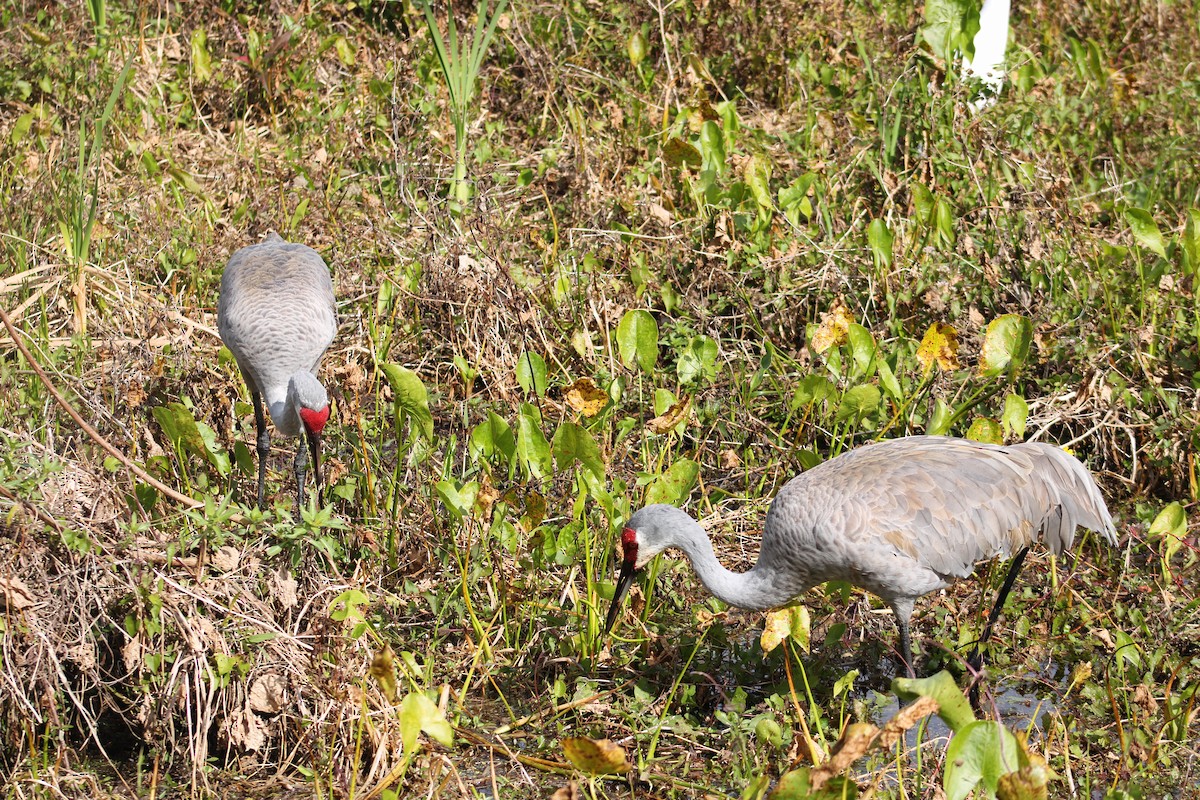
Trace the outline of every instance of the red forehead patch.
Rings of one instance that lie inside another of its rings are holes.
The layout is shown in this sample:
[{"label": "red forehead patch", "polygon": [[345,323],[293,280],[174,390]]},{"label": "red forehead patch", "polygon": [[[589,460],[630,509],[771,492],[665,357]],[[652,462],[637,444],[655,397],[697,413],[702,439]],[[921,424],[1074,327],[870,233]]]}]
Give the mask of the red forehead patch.
[{"label": "red forehead patch", "polygon": [[631,528],[627,527],[622,532],[621,539],[623,558],[624,562],[631,562],[636,563],[638,548],[637,531]]},{"label": "red forehead patch", "polygon": [[315,410],[302,407],[299,411],[300,416],[307,430],[313,434],[317,434],[321,433],[330,416],[330,408],[327,404],[322,410]]}]

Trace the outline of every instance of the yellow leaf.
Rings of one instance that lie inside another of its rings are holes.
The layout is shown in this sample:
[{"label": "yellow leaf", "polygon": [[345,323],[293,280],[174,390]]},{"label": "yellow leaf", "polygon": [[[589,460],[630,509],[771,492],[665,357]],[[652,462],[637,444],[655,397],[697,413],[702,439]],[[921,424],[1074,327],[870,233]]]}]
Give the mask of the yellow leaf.
[{"label": "yellow leaf", "polygon": [[765,625],[760,638],[760,644],[765,654],[774,649],[785,639],[790,637],[805,652],[809,652],[810,636],[810,617],[806,607],[799,604],[768,612]]},{"label": "yellow leaf", "polygon": [[855,321],[853,316],[840,298],[835,301],[830,311],[822,315],[821,321],[812,337],[811,346],[815,352],[822,353],[834,346],[838,346],[846,341],[851,324]]},{"label": "yellow leaf", "polygon": [[594,775],[607,774],[620,774],[630,771],[631,765],[627,762],[624,749],[608,739],[596,740],[584,737],[575,737],[562,740],[563,751],[567,758],[576,768],[585,773]]},{"label": "yellow leaf", "polygon": [[394,655],[389,646],[376,653],[369,667],[369,674],[374,678],[389,701],[395,703],[397,696],[397,682],[394,659]]},{"label": "yellow leaf", "polygon": [[690,410],[690,401],[689,397],[684,397],[671,406],[668,410],[661,415],[650,420],[646,427],[651,433],[661,435],[673,429],[688,417]]},{"label": "yellow leaf", "polygon": [[787,609],[780,609],[767,613],[766,620],[760,639],[760,645],[764,653],[770,653],[790,635],[790,622]]},{"label": "yellow leaf", "polygon": [[1078,686],[1085,685],[1091,678],[1093,670],[1091,662],[1087,661],[1081,661],[1074,669],[1072,674],[1068,692]]},{"label": "yellow leaf", "polygon": [[577,412],[589,417],[595,416],[608,404],[609,398],[607,394],[597,386],[592,379],[584,377],[577,380],[564,390],[564,399],[568,406]]},{"label": "yellow leaf", "polygon": [[957,359],[958,346],[957,331],[952,326],[934,322],[927,330],[917,351],[917,359],[922,365],[927,375],[935,364],[944,371],[959,369],[959,363]]}]

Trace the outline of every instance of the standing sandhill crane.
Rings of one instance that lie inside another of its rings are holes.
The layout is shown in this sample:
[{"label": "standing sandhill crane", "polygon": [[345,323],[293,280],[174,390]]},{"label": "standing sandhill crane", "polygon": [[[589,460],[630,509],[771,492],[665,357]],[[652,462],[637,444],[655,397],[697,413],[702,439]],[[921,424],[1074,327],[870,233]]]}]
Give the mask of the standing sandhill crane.
[{"label": "standing sandhill crane", "polygon": [[[303,433],[312,457],[318,505],[321,501],[320,446],[322,430],[331,414],[327,392],[315,375],[323,355],[335,336],[337,326],[335,301],[328,267],[319,254],[305,245],[287,242],[271,231],[263,242],[241,248],[231,256],[222,276],[218,312],[218,325],[221,339],[234,355],[249,388],[254,406],[257,434],[258,473],[257,506],[263,507],[266,463],[271,441],[261,401],[265,394],[267,407],[278,432],[290,438]],[[304,487],[308,461],[305,444],[302,440],[294,460],[299,508],[304,506]]]},{"label": "standing sandhill crane", "polygon": [[[732,573],[717,561],[709,538],[699,524],[680,509],[662,504],[646,506],[631,516],[622,533],[622,569],[605,623],[605,635],[611,630],[636,571],[662,550],[677,547],[688,558],[704,586],[724,603],[753,611],[782,607],[813,586],[832,580],[846,581],[879,596],[891,606],[899,627],[901,658],[913,676],[909,623],[916,599],[973,573],[976,562],[1017,552],[980,641],[986,642],[1030,544],[1040,536],[1057,556],[1072,546],[1077,525],[1096,531],[1115,546],[1115,528],[1100,492],[1087,468],[1062,449],[1042,442],[1000,446],[949,437],[911,436],[850,450],[793,478],[778,493],[767,512],[759,560],[747,573]],[[977,648],[971,666],[979,667]]]}]

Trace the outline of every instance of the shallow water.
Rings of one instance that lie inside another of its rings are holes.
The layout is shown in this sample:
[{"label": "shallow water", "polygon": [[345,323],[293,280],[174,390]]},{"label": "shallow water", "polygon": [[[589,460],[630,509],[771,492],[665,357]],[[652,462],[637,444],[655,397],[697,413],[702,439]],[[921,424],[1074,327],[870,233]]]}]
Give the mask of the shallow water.
[{"label": "shallow water", "polygon": [[[993,676],[983,686],[981,692],[981,709],[976,711],[976,717],[997,720],[1014,732],[1023,732],[1032,741],[1044,732],[1047,715],[1057,715],[1056,699],[1066,692],[1068,676],[1056,681],[1054,676],[1061,671],[1051,662],[1042,673],[1026,673],[1016,676]],[[952,734],[940,717],[933,715],[921,725],[914,726],[906,732],[906,744],[910,749],[933,744],[943,749]],[[864,700],[873,710],[871,721],[881,727],[899,711],[898,698],[893,694],[883,694],[872,689],[866,692]]]}]

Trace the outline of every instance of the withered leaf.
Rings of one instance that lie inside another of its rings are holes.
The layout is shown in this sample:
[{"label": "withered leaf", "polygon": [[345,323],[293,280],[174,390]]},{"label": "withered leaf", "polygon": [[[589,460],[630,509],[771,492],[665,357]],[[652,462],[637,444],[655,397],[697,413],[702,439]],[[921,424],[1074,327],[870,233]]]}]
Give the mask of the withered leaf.
[{"label": "withered leaf", "polygon": [[585,773],[594,775],[609,774],[621,774],[629,771],[631,767],[626,758],[624,749],[609,739],[596,740],[585,737],[574,737],[562,740],[563,751],[567,758],[576,768]]},{"label": "withered leaf", "polygon": [[854,321],[853,315],[839,297],[834,303],[830,311],[822,315],[821,321],[812,337],[811,344],[813,350],[818,353],[822,353],[834,346],[838,346],[847,340],[850,326]]},{"label": "withered leaf", "polygon": [[608,405],[609,398],[607,394],[597,386],[591,378],[584,377],[578,379],[565,389],[563,395],[566,404],[575,411],[589,417],[595,416]]},{"label": "withered leaf", "polygon": [[957,330],[951,326],[940,323],[933,323],[927,330],[919,347],[916,356],[927,375],[935,364],[942,370],[947,371],[958,369],[959,363],[957,358],[958,346]]},{"label": "withered leaf", "polygon": [[690,410],[690,399],[685,396],[675,403],[663,414],[648,421],[646,427],[651,433],[659,435],[664,434],[673,429],[688,417]]}]

